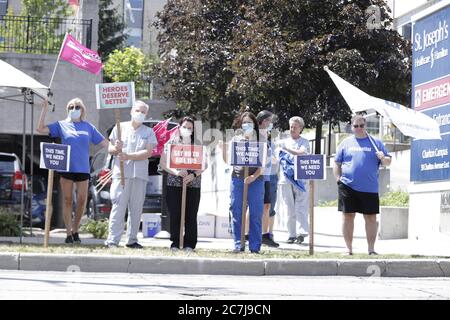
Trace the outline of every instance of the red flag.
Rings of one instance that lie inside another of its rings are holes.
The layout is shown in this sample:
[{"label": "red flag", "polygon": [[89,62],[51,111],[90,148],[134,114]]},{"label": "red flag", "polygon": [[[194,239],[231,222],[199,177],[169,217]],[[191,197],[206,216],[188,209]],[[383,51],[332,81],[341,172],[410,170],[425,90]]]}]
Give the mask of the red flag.
[{"label": "red flag", "polygon": [[163,128],[166,128],[167,129],[168,124],[170,120],[170,117],[169,119],[158,122],[153,128],[153,130],[155,134],[160,130]]},{"label": "red flag", "polygon": [[164,145],[172,136],[178,129],[178,126],[176,126],[170,130],[167,130],[168,124],[170,120],[171,119],[166,119],[168,120],[161,121],[156,124],[153,128],[156,138],[158,142],[156,146],[154,148],[152,152],[152,156],[156,156],[161,154],[163,150],[164,146]]}]

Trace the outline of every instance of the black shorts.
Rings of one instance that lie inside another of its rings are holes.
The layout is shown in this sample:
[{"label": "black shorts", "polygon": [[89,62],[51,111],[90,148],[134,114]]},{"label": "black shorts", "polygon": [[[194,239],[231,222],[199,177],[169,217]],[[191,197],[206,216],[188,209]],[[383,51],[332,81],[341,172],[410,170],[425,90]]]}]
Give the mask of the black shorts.
[{"label": "black shorts", "polygon": [[86,173],[79,173],[63,172],[59,172],[60,176],[66,179],[71,180],[75,182],[79,182],[83,181],[91,179],[90,178],[90,174]]},{"label": "black shorts", "polygon": [[379,214],[379,197],[378,193],[360,192],[353,189],[343,183],[340,180],[338,183],[338,211],[345,213],[356,213],[356,212],[364,214]]},{"label": "black shorts", "polygon": [[270,182],[271,181],[265,181],[264,184],[264,204],[270,204],[271,202]]}]

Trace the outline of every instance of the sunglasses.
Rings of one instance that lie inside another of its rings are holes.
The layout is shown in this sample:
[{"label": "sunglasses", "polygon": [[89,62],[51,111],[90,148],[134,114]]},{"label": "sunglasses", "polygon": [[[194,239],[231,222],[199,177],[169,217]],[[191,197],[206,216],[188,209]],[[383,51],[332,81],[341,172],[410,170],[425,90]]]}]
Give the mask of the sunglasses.
[{"label": "sunglasses", "polygon": [[79,110],[81,107],[77,105],[77,106],[70,105],[68,108],[68,110],[74,110],[72,109]]},{"label": "sunglasses", "polygon": [[364,128],[365,126],[365,124],[361,124],[359,125],[353,125],[353,128],[359,128],[357,127],[361,128]]}]

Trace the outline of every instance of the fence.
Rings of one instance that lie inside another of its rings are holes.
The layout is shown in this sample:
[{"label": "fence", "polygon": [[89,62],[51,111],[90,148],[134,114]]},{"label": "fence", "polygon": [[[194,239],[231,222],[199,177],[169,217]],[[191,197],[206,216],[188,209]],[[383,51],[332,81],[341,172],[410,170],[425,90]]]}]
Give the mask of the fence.
[{"label": "fence", "polygon": [[152,79],[152,75],[148,73],[142,73],[140,77],[139,78],[135,80],[135,94],[137,99],[152,99],[153,97]]},{"label": "fence", "polygon": [[0,51],[7,52],[29,53],[42,54],[58,54],[66,32],[70,33],[87,47],[91,49],[92,35],[92,19],[88,20],[84,19],[52,18],[46,18],[27,16],[22,16],[0,15]]}]

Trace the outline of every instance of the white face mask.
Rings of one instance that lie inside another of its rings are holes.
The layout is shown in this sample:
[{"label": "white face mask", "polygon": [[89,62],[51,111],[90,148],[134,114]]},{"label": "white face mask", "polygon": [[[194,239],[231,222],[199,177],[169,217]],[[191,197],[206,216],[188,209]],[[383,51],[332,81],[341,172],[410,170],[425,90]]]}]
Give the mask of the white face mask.
[{"label": "white face mask", "polygon": [[180,135],[183,137],[188,137],[192,135],[192,130],[190,129],[186,129],[188,128],[181,127],[180,130]]},{"label": "white face mask", "polygon": [[80,118],[81,114],[81,110],[80,109],[76,110],[76,109],[74,110],[70,110],[69,112],[69,116],[72,120],[76,120]]},{"label": "white face mask", "polygon": [[145,118],[145,114],[144,114],[140,112],[133,112],[132,115],[132,120],[135,122],[140,123],[144,122]]},{"label": "white face mask", "polygon": [[267,128],[267,131],[271,131],[273,129],[273,125],[271,122]]},{"label": "white face mask", "polygon": [[244,132],[248,134],[252,132],[254,128],[254,124],[252,123],[243,123],[242,126],[242,130],[243,128]]}]

